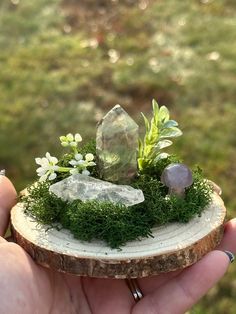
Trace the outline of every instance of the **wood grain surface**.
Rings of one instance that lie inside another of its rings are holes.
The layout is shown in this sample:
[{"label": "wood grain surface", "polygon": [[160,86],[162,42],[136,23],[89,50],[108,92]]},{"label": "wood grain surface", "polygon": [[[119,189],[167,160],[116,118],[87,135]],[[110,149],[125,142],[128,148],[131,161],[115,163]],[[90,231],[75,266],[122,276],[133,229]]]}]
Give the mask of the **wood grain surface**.
[{"label": "wood grain surface", "polygon": [[205,209],[200,217],[196,217],[186,224],[178,223],[173,223],[154,228],[152,231],[153,237],[145,238],[140,241],[133,241],[128,243],[120,249],[112,249],[107,246],[102,241],[83,242],[75,239],[69,231],[64,229],[57,230],[48,226],[39,224],[24,213],[24,209],[22,204],[18,204],[12,209],[11,216],[11,227],[15,241],[27,251],[36,262],[44,266],[60,271],[78,275],[105,278],[132,278],[143,277],[176,270],[189,266],[197,261],[207,253],[215,248],[222,238],[226,211],[223,201],[217,194],[214,194],[212,204]]}]

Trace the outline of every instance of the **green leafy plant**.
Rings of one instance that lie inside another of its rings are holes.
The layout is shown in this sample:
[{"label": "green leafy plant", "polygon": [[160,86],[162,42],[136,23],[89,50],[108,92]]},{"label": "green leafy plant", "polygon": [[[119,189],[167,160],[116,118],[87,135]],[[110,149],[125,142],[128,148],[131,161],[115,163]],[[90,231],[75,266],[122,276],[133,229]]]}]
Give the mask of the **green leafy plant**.
[{"label": "green leafy plant", "polygon": [[152,102],[153,112],[153,116],[150,122],[142,112],[145,124],[146,131],[143,141],[141,138],[139,141],[139,149],[138,166],[140,171],[144,170],[147,167],[161,159],[165,158],[169,155],[160,151],[169,146],[173,143],[169,138],[174,138],[182,135],[182,131],[178,127],[178,123],[174,120],[170,120],[170,116],[167,107],[163,106],[159,107],[157,102],[154,99]]}]

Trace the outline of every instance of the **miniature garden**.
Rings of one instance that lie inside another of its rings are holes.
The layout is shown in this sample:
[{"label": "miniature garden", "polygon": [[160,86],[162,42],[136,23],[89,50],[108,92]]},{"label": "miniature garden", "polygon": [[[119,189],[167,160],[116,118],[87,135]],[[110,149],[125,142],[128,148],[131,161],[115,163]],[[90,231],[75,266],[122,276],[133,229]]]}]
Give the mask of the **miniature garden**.
[{"label": "miniature garden", "polygon": [[59,159],[52,157],[48,151],[45,157],[34,159],[40,167],[36,170],[40,181],[29,187],[27,195],[22,197],[26,213],[32,216],[39,222],[57,228],[67,228],[72,232],[75,238],[86,241],[97,239],[103,240],[112,248],[119,248],[128,241],[139,239],[152,235],[151,227],[165,224],[169,222],[187,222],[196,215],[201,215],[201,213],[211,201],[211,187],[198,167],[192,171],[176,156],[168,154],[162,150],[171,145],[171,139],[177,137],[182,134],[176,121],[170,119],[168,109],[164,106],[159,107],[157,102],[153,99],[153,115],[150,122],[143,114],[146,129],[144,137],[139,139],[139,127],[129,115],[117,104],[102,120],[98,125],[96,140],[81,146],[82,138],[79,133],[59,137],[61,145],[69,150]]},{"label": "miniature garden", "polygon": [[[235,194],[235,134],[236,130],[235,117],[236,113],[235,98],[235,55],[236,51],[235,36],[236,5],[234,0],[188,1],[169,0],[165,1],[136,1],[136,6],[132,0],[108,1],[101,1],[95,11],[91,9],[91,1],[32,0],[2,0],[0,4],[0,24],[1,28],[0,43],[0,83],[0,105],[1,121],[0,125],[1,169],[7,169],[7,174],[15,183],[19,191],[36,180],[34,157],[41,156],[48,151],[53,156],[61,156],[65,153],[70,154],[70,147],[63,147],[57,139],[62,134],[81,132],[83,142],[79,144],[79,152],[84,157],[89,153],[96,154],[94,139],[97,121],[117,103],[121,104],[140,126],[140,137],[144,133],[141,120],[137,115],[141,110],[150,119],[150,99],[155,98],[160,105],[167,104],[172,116],[180,123],[184,136],[175,139],[175,144],[163,150],[172,155],[170,163],[184,163],[190,167],[195,175],[194,165],[198,164],[204,171],[204,176],[214,181],[222,187],[224,200],[226,204],[229,218],[235,216],[236,199]],[[233,265],[226,277],[197,305],[189,312],[196,314],[234,314],[236,306],[235,299],[235,279],[236,271]],[[38,220],[50,225],[59,219],[52,214],[61,213],[65,202],[53,196],[45,197],[49,186],[67,174],[58,173],[56,179],[41,182],[35,190],[32,200],[39,199],[32,213]],[[61,166],[68,166],[68,162],[58,157]],[[150,168],[143,176],[151,176],[154,170]],[[166,165],[160,165],[158,179]],[[158,213],[159,224],[168,217],[162,217]],[[90,167],[91,176],[97,176],[93,172],[97,167]],[[150,226],[146,225],[146,234],[141,237],[149,235]],[[123,240],[112,244],[123,247]],[[64,224],[68,227],[69,221],[63,216]],[[162,189],[168,194],[168,188],[162,185]],[[187,198],[190,191],[187,187],[185,191]],[[93,239],[93,232],[87,237]],[[141,203],[132,207],[141,207]],[[78,3],[83,9],[78,10]],[[188,219],[182,214],[181,219]],[[179,197],[178,202],[184,203]]]}]

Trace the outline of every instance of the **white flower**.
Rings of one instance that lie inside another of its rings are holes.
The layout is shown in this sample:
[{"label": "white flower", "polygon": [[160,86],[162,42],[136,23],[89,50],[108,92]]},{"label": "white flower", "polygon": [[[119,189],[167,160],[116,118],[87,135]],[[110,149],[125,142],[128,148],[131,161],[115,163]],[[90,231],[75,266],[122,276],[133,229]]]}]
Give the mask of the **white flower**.
[{"label": "white flower", "polygon": [[76,133],[74,137],[75,141],[77,142],[81,142],[82,140],[82,138],[80,134],[78,133]]},{"label": "white flower", "polygon": [[67,140],[70,142],[72,142],[74,140],[74,136],[70,133],[66,135]]},{"label": "white flower", "polygon": [[69,143],[64,141],[62,141],[61,144],[64,148],[65,147],[69,146]]},{"label": "white flower", "polygon": [[72,141],[68,144],[72,147],[77,147],[77,143],[74,141]]},{"label": "white flower", "polygon": [[94,162],[88,162],[87,164],[87,168],[89,166],[95,166],[97,164]]},{"label": "white flower", "polygon": [[71,175],[78,174],[79,173],[79,169],[78,168],[74,168],[69,171]]},{"label": "white flower", "polygon": [[64,147],[68,146],[69,144],[66,136],[60,136],[60,138],[59,138],[61,142],[61,145]]},{"label": "white flower", "polygon": [[90,153],[86,154],[84,159],[83,155],[78,153],[74,155],[74,159],[70,160],[69,163],[69,164],[73,166],[74,168],[70,170],[70,174],[74,174],[81,173],[85,175],[90,175],[90,173],[87,169],[87,167],[97,165],[91,160],[94,160],[94,155]]},{"label": "white flower", "polygon": [[74,165],[74,167],[79,165],[83,165],[85,162],[83,159],[83,158],[82,154],[77,154],[73,157],[75,158],[73,159],[69,162],[73,167]]},{"label": "white flower", "polygon": [[96,164],[97,163],[93,162],[94,158],[94,155],[91,153],[89,153],[85,155],[86,167],[91,166],[95,166]]},{"label": "white flower", "polygon": [[40,177],[39,182],[47,180],[45,179],[54,180],[57,176],[58,175],[54,172],[57,171],[59,168],[59,166],[55,165],[58,163],[58,159],[57,158],[50,155],[51,154],[47,152],[46,155],[46,157],[40,158],[36,158],[35,160],[36,164],[40,165],[40,166],[36,171],[39,177]]},{"label": "white flower", "polygon": [[94,155],[90,153],[89,153],[85,155],[85,160],[89,162],[90,161],[94,160]]},{"label": "white flower", "polygon": [[85,175],[89,176],[90,174],[90,172],[86,169],[85,168],[82,172],[83,175]]},{"label": "white flower", "polygon": [[80,134],[78,133],[77,133],[74,135],[70,133],[65,136],[61,136],[60,138],[61,144],[63,147],[71,146],[69,147],[77,147],[77,144],[82,141],[82,138]]}]

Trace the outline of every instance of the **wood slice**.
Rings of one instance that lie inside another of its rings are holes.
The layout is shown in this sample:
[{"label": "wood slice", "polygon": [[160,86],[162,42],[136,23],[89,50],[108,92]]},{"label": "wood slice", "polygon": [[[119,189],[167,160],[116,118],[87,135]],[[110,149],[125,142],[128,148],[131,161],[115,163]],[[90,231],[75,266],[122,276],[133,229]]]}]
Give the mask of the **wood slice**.
[{"label": "wood slice", "polygon": [[196,262],[208,252],[214,249],[219,243],[223,235],[223,226],[226,214],[226,210],[223,201],[218,195],[214,194],[212,204],[204,210],[201,217],[196,217],[186,224],[178,223],[173,223],[158,227],[152,229],[154,237],[145,238],[140,241],[134,241],[130,242],[120,250],[110,248],[100,241],[84,242],[75,239],[71,233],[67,230],[63,229],[59,231],[53,228],[39,224],[25,214],[22,204],[18,204],[12,209],[11,218],[12,231],[16,242],[29,253],[36,262],[44,266],[60,271],[78,275],[105,278],[132,278],[143,277],[176,270],[189,266]]}]

